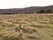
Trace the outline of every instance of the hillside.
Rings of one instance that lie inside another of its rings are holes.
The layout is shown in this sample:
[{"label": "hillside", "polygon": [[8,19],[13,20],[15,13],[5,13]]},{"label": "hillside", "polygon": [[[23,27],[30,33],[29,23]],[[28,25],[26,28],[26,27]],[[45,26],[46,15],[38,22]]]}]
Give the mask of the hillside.
[{"label": "hillside", "polygon": [[53,12],[53,5],[49,6],[42,7],[40,6],[35,6],[24,8],[17,8],[5,9],[0,9],[0,14],[5,13],[32,13],[37,12],[43,9],[51,9]]}]

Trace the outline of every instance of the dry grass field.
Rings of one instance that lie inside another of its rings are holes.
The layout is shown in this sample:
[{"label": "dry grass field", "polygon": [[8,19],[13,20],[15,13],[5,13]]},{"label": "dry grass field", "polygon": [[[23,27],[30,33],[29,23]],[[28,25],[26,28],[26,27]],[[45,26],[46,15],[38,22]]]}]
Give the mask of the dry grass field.
[{"label": "dry grass field", "polygon": [[[19,40],[19,32],[20,34],[19,30],[16,32],[15,29],[17,26],[18,28],[19,29],[19,26],[20,22],[23,29],[23,33],[22,37],[23,39],[21,40],[53,40],[53,14],[37,14],[33,13],[35,14],[18,14],[4,15],[0,15],[0,40],[9,40],[7,39],[14,40]],[[27,28],[28,28],[28,29],[27,30]],[[9,38],[8,39],[8,37],[9,37]]]}]

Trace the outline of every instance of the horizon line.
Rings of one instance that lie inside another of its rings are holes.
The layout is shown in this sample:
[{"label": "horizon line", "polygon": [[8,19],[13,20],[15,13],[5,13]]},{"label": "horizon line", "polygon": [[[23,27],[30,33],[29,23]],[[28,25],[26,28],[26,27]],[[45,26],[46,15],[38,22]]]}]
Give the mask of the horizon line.
[{"label": "horizon line", "polygon": [[10,8],[0,8],[1,9],[16,9],[17,8],[19,9],[31,7],[42,7],[53,6],[53,5],[48,5],[46,6],[33,6],[23,7],[19,8],[20,7],[13,8],[14,7]]}]

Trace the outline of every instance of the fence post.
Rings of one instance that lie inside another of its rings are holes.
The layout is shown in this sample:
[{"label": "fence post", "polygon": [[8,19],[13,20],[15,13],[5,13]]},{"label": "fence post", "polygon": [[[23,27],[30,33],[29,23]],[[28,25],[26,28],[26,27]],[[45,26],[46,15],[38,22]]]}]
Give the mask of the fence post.
[{"label": "fence post", "polygon": [[18,40],[22,40],[22,31],[21,24],[19,25],[20,31],[20,39]]}]

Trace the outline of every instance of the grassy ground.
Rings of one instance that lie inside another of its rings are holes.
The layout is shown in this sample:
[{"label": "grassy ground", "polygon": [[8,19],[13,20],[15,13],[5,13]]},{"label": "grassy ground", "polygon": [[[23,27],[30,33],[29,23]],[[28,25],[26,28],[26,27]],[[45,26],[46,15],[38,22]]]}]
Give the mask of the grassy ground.
[{"label": "grassy ground", "polygon": [[[6,40],[10,39],[11,40],[19,40],[19,30],[16,32],[15,29],[17,26],[18,28],[19,29],[19,26],[20,22],[23,29],[23,37],[22,35],[23,40],[53,40],[53,14],[14,14],[12,15],[0,15],[0,40]],[[27,28],[28,28],[28,29],[27,30]]]}]

